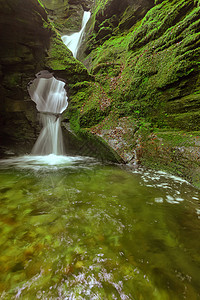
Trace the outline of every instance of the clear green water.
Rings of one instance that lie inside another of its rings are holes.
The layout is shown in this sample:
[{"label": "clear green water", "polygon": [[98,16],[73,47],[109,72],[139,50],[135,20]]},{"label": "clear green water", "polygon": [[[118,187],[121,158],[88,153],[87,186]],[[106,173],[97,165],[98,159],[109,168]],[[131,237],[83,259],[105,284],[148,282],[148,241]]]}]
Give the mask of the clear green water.
[{"label": "clear green water", "polygon": [[161,172],[137,170],[125,170],[115,166],[104,166],[91,161],[76,161],[58,166],[40,166],[25,162],[21,170],[20,163],[7,165],[4,161],[0,170],[1,185],[0,190],[0,299],[134,299],[138,300],[159,299],[163,300],[188,299],[200,299],[200,192],[184,181],[169,176]]}]

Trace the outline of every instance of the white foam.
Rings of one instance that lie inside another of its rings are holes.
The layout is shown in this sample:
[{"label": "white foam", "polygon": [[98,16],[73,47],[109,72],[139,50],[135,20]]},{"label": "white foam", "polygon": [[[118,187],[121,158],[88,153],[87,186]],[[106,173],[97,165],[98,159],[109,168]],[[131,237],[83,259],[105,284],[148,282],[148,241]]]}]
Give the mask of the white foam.
[{"label": "white foam", "polygon": [[27,155],[19,157],[16,157],[8,159],[4,159],[0,160],[0,168],[9,168],[13,167],[19,169],[31,169],[35,170],[46,169],[52,169],[65,168],[82,167],[87,168],[89,164],[97,164],[97,162],[94,158],[81,156],[67,156],[51,154],[49,155],[39,156]]},{"label": "white foam", "polygon": [[181,202],[185,200],[182,198],[175,198],[169,195],[166,195],[166,201],[171,204],[179,204],[177,203]]},{"label": "white foam", "polygon": [[161,197],[157,197],[159,198],[155,198],[155,202],[159,203],[163,203],[163,198]]}]

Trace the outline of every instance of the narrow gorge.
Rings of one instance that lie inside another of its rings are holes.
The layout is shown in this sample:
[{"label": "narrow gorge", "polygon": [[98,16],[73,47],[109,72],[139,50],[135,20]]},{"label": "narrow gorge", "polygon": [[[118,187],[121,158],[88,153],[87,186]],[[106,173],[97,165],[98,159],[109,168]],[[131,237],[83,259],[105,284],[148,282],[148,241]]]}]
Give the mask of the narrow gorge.
[{"label": "narrow gorge", "polygon": [[[134,161],[135,153],[139,164],[165,170],[185,178],[194,184],[199,186],[199,96],[199,1],[147,1],[143,0],[131,1],[91,1],[38,1],[31,0],[28,4],[21,0],[9,4],[1,2],[1,33],[3,46],[1,51],[1,133],[4,150],[11,148],[18,148],[19,142],[29,151],[39,130],[35,107],[31,102],[26,88],[29,81],[33,79],[35,74],[44,69],[54,73],[55,78],[65,80],[69,96],[69,107],[63,119],[69,120],[72,130],[83,140],[92,141],[92,152],[97,151],[95,144],[109,152],[109,146],[114,154],[108,155],[111,159],[130,163]],[[83,14],[88,11],[92,12],[80,50],[77,54],[78,60],[73,59],[70,51],[63,45],[61,38],[76,32],[80,32]],[[20,148],[16,151],[22,152]],[[14,36],[10,33],[15,32]]]},{"label": "narrow gorge", "polygon": [[200,19],[200,0],[0,0],[0,35],[1,39],[0,56],[0,177],[1,181],[0,194],[0,299],[62,299],[83,299],[188,300],[200,299],[200,243],[199,239],[200,221]]}]

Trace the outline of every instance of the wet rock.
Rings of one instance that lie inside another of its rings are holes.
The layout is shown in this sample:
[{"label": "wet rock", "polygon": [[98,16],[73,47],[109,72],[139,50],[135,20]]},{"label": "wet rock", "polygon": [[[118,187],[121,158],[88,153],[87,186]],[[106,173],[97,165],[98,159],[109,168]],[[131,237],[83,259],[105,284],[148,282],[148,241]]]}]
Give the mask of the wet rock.
[{"label": "wet rock", "polygon": [[47,14],[44,8],[35,0],[25,1],[21,0],[13,1],[13,0],[8,3],[2,0],[0,4],[0,33],[1,37],[0,60],[0,130],[1,144],[5,147],[5,151],[0,151],[3,156],[5,152],[10,151],[16,154],[30,152],[40,129],[37,118],[37,113],[34,104],[29,97],[27,90],[27,86],[30,81],[34,79],[36,73],[46,69],[55,72],[54,75],[64,79],[68,82],[77,82],[80,74],[80,80],[84,80],[88,78],[87,71],[82,64],[75,60],[69,50],[64,46],[60,37],[48,21]]},{"label": "wet rock", "polygon": [[40,2],[43,4],[47,12],[48,16],[49,19],[56,29],[62,34],[67,34],[75,32],[80,30],[81,28],[81,24],[82,20],[83,12],[86,11],[90,10],[92,6],[94,1],[92,0],[82,0],[78,1],[76,0],[60,0],[56,1],[50,0],[41,0]]},{"label": "wet rock", "polygon": [[[94,5],[94,14],[90,22],[90,27],[88,28],[88,32],[85,43],[82,47],[84,52],[88,54],[94,49],[98,46],[102,44],[107,40],[112,37],[124,31],[127,31],[143,18],[150,8],[151,9],[154,5],[154,1],[140,0],[126,0],[122,1],[118,0],[110,0],[100,5]],[[86,57],[83,54],[79,56],[82,59]]]}]

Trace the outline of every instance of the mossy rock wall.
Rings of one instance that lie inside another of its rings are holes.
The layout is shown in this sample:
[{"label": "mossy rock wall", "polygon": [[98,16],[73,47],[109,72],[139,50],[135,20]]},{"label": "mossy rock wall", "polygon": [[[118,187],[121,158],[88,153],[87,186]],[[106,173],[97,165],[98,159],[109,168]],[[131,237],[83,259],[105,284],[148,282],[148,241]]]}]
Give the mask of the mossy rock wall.
[{"label": "mossy rock wall", "polygon": [[[147,12],[154,4],[154,0],[123,0],[125,1],[117,0],[97,0],[92,8],[92,15],[88,27],[88,31],[83,50],[87,55],[98,46],[110,38],[130,29],[133,25],[143,18]],[[84,53],[82,53],[82,57],[80,53],[80,57],[81,59],[85,58]]]},{"label": "mossy rock wall", "polygon": [[82,57],[84,64],[88,66],[96,81],[79,83],[71,86],[72,98],[67,114],[74,130],[79,131],[87,128],[95,135],[102,137],[126,162],[134,162],[134,158],[138,155],[140,163],[153,167],[157,164],[160,168],[185,177],[196,185],[200,166],[198,154],[200,144],[193,146],[179,143],[179,138],[175,143],[173,138],[169,146],[165,138],[160,139],[156,132],[155,137],[160,145],[156,148],[151,146],[154,142],[154,134],[157,130],[166,131],[170,135],[179,136],[178,132],[194,137],[199,135],[200,125],[200,40],[200,1],[187,0],[159,1],[152,2],[143,10],[144,2],[141,6],[141,13],[136,18],[135,5],[139,3],[130,1],[120,2],[113,0],[102,1],[98,0],[93,8],[93,13],[90,23],[90,27],[85,47],[85,53]]},{"label": "mossy rock wall", "polygon": [[[119,13],[119,6],[115,7],[116,1],[108,0],[106,3],[100,2],[96,14],[93,33],[88,41],[87,56],[84,62],[90,62],[90,68],[97,81],[101,86],[104,91],[111,100],[112,104],[111,110],[117,110],[120,116],[133,116],[139,118],[144,117],[148,121],[161,128],[166,127],[187,130],[199,130],[200,122],[199,107],[200,95],[200,21],[200,8],[198,1],[186,0],[160,1],[147,11],[143,19],[139,18],[135,18],[133,23],[123,27],[119,24],[126,24],[125,19],[126,13],[131,13],[131,9],[125,11],[120,16]],[[112,24],[114,15],[119,15],[119,18],[114,31]],[[104,27],[96,26],[100,20]],[[107,27],[112,29],[109,34]],[[98,38],[101,32],[101,39]],[[132,3],[128,2],[131,7]]]}]

